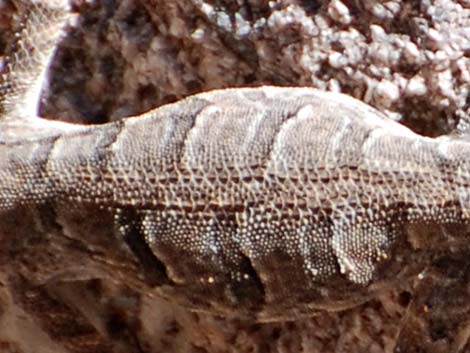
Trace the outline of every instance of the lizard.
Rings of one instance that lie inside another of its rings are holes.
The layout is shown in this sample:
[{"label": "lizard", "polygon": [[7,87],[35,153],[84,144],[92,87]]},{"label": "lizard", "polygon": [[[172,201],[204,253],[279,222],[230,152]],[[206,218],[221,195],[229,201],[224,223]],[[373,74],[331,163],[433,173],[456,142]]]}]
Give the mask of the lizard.
[{"label": "lizard", "polygon": [[[466,157],[468,124],[464,118],[454,134],[435,138],[420,136],[366,104],[346,95],[302,87],[266,87],[226,89],[201,93],[151,111],[108,124],[85,126],[47,120],[37,115],[39,95],[54,48],[71,13],[63,3],[15,1],[25,11],[24,28],[17,39],[0,82],[0,200],[2,253],[2,271],[19,273],[37,285],[53,280],[107,276],[130,283],[141,291],[162,296],[197,311],[224,316],[240,316],[263,322],[296,319],[322,310],[341,311],[366,302],[383,291],[414,278],[424,277],[416,292],[429,293],[446,271],[441,264],[465,262],[469,215],[468,187],[470,179]],[[14,228],[25,214],[33,214],[38,223],[22,225],[45,229],[44,239],[16,239]],[[464,327],[450,344],[452,351],[460,351],[468,338]],[[466,279],[460,274],[439,297],[439,304]],[[403,328],[396,351],[411,345]],[[421,327],[412,316],[403,326]],[[419,300],[410,306],[410,312],[420,310]]]}]

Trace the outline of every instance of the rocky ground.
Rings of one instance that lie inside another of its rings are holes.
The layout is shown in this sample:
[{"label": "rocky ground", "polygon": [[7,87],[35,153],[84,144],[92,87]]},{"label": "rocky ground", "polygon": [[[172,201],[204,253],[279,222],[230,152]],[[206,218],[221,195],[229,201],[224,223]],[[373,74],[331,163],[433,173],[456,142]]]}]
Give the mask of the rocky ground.
[{"label": "rocky ground", "polygon": [[[310,86],[349,94],[370,104],[424,135],[434,136],[450,132],[470,104],[470,2],[441,0],[391,1],[358,0],[330,1],[300,0],[107,0],[95,1],[73,0],[73,9],[77,15],[51,66],[49,86],[44,90],[41,114],[56,119],[86,123],[100,123],[138,114],[198,92],[216,88],[270,84],[286,86]],[[59,295],[68,298],[68,305],[87,315],[105,334],[115,338],[117,352],[310,352],[391,352],[410,296],[405,286],[357,308],[339,313],[328,313],[294,322],[262,324],[233,319],[222,319],[194,313],[164,301],[140,297],[130,289],[101,281],[72,283],[52,286],[46,290],[52,299]],[[0,352],[62,352],[55,339],[44,335],[32,318],[27,317],[0,288]],[[15,27],[16,10],[10,0],[0,0],[0,53],[5,51]]]}]

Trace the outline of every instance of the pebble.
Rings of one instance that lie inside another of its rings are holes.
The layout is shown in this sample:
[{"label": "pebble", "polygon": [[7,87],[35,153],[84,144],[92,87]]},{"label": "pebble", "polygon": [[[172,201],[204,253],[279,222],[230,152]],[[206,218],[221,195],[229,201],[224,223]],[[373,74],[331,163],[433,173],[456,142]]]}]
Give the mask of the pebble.
[{"label": "pebble", "polygon": [[387,107],[389,106],[399,98],[400,92],[398,86],[394,83],[388,80],[381,80],[375,88],[374,95],[377,100],[383,105]]},{"label": "pebble", "polygon": [[405,89],[405,92],[407,96],[422,96],[426,94],[427,92],[427,88],[423,78],[418,76],[416,76],[409,80],[407,85]]}]

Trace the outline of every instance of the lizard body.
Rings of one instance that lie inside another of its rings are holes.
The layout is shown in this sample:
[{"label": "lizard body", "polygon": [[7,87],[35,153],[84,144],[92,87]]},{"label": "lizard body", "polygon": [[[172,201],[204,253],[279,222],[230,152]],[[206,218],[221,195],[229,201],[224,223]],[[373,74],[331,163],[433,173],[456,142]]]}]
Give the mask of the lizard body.
[{"label": "lizard body", "polygon": [[470,180],[464,158],[468,143],[452,138],[431,139],[419,136],[366,105],[346,96],[303,88],[262,87],[208,92],[157,109],[143,116],[105,125],[79,128],[71,126],[72,133],[51,130],[51,135],[37,140],[5,143],[0,147],[2,190],[0,208],[5,209],[48,203],[57,208],[81,205],[109,210],[117,221],[115,236],[140,243],[160,266],[163,293],[178,297],[188,306],[224,314],[254,310],[263,321],[317,308],[335,309],[364,296],[407,270],[408,256],[415,256],[414,251],[428,253],[427,246],[413,243],[408,227],[423,223],[441,225],[467,222],[468,199],[465,194]]},{"label": "lizard body", "polygon": [[[263,321],[294,319],[321,310],[342,310],[364,302],[383,290],[417,276],[440,254],[465,244],[469,217],[469,144],[462,136],[422,137],[369,106],[345,95],[323,92],[311,88],[265,87],[218,90],[197,95],[118,122],[93,126],[48,122],[23,110],[22,99],[32,89],[28,86],[4,90],[4,128],[0,134],[0,211],[5,218],[16,212],[37,213],[42,221],[34,227],[53,229],[39,242],[56,250],[45,254],[59,260],[35,270],[34,261],[41,258],[25,238],[18,242],[10,231],[0,232],[5,245],[2,256],[12,256],[11,264],[36,277],[38,284],[58,276],[94,276],[104,272],[129,281],[142,290],[159,294],[195,310],[230,316],[244,315]],[[93,254],[88,258],[59,253],[72,249]],[[15,82],[15,77],[5,75],[4,82]]]}]

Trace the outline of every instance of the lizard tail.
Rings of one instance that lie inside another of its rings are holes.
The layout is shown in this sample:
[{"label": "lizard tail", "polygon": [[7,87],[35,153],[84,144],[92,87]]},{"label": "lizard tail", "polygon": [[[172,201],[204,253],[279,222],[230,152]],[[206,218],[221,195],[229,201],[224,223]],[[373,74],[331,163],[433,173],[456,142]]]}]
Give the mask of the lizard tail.
[{"label": "lizard tail", "polygon": [[4,143],[41,138],[52,134],[63,129],[60,123],[37,118],[42,88],[47,81],[47,73],[50,62],[58,43],[63,35],[65,26],[73,16],[67,0],[12,0],[17,10],[18,15],[16,33],[8,48],[4,66],[0,73],[0,143]]},{"label": "lizard tail", "polygon": [[14,0],[14,4],[19,13],[18,26],[13,40],[9,47],[5,60],[4,73],[0,75],[0,110],[3,117],[12,118],[31,118],[37,115],[41,89],[43,84],[50,60],[63,33],[63,27],[72,14],[66,1],[56,0]]}]

